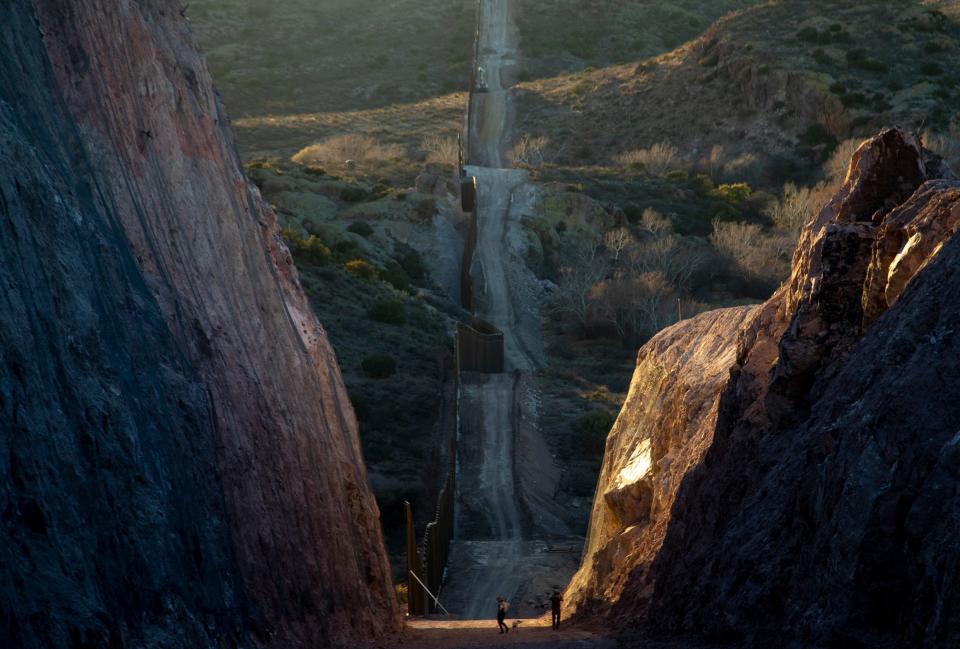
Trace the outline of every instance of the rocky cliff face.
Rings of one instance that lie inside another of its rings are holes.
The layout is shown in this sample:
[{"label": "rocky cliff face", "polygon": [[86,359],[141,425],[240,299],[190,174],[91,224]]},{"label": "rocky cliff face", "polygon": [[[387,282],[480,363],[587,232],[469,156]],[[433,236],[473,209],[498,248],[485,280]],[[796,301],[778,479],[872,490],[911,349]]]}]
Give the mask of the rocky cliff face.
[{"label": "rocky cliff face", "polygon": [[[688,393],[652,433],[639,426],[632,433],[655,449],[676,437],[700,441],[675,448],[668,466],[687,466],[669,513],[651,506],[649,519],[634,530],[614,525],[611,542],[630,535],[641,549],[608,574],[591,569],[575,583],[571,598],[602,596],[608,585],[623,582],[613,591],[613,613],[628,620],[644,613],[652,627],[667,632],[702,633],[758,646],[803,646],[938,647],[956,644],[960,607],[957,591],[960,459],[956,425],[960,411],[956,394],[958,338],[953,333],[958,307],[960,241],[953,236],[960,221],[960,182],[902,131],[888,130],[864,144],[855,155],[844,188],[808,225],[795,255],[791,279],[773,298],[726,331],[725,344],[735,348],[727,379]],[[609,481],[630,465],[609,455],[622,447],[620,425],[636,418],[635,403],[646,403],[659,387],[635,376],[634,390],[608,444],[608,459],[596,500],[625,488]],[[677,477],[656,470],[661,456],[652,454],[649,469],[636,479],[654,493],[677,482]],[[719,393],[718,412],[690,434],[684,412],[713,403]],[[687,324],[695,335],[674,345],[696,355],[698,326]],[[590,543],[606,523],[595,504]]]},{"label": "rocky cliff face", "polygon": [[0,466],[9,534],[1,537],[16,579],[2,582],[4,629],[26,646],[207,646],[249,633],[252,643],[276,646],[348,645],[396,628],[398,618],[374,503],[368,489],[353,415],[326,335],[309,310],[272,214],[243,176],[226,119],[177,2],[18,0],[3,5],[3,146],[4,276],[2,399],[6,461]]}]

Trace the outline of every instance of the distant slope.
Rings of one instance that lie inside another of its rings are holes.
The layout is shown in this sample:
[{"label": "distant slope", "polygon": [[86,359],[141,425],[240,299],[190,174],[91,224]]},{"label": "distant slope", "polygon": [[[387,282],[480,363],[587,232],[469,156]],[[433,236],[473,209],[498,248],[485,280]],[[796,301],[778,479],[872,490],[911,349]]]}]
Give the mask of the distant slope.
[{"label": "distant slope", "polygon": [[[317,129],[318,120],[332,127],[332,134],[362,130],[336,116],[330,123],[322,115],[357,110],[375,110],[390,106],[412,106],[411,111],[395,110],[379,116],[377,128],[403,132],[406,118],[435,114],[447,130],[443,108],[432,102],[412,108],[420,103],[466,90],[469,83],[475,25],[474,3],[469,0],[399,0],[388,2],[373,0],[194,0],[187,11],[210,63],[211,72],[231,117],[236,121],[241,150],[259,155],[289,154],[331,133],[331,129]],[[277,139],[275,129],[259,130],[268,115],[284,125],[284,139]]]},{"label": "distant slope", "polygon": [[655,59],[521,84],[517,134],[547,135],[551,140],[550,155],[568,164],[605,163],[618,153],[664,141],[672,142],[690,159],[708,155],[713,145],[724,145],[728,159],[751,153],[767,160],[782,158],[785,163],[819,163],[835,142],[854,135],[867,135],[883,124],[896,123],[913,129],[922,125],[945,131],[960,93],[960,77],[950,63],[960,51],[960,26],[956,4],[910,0],[869,2],[788,0],[754,7],[723,18],[698,39]]},{"label": "distant slope", "polygon": [[698,36],[714,21],[728,12],[760,4],[761,0],[674,0],[668,3],[656,0],[541,0],[537,2],[517,2],[517,20],[526,74],[537,77],[551,76],[588,67],[600,67],[640,60],[669,51]]}]

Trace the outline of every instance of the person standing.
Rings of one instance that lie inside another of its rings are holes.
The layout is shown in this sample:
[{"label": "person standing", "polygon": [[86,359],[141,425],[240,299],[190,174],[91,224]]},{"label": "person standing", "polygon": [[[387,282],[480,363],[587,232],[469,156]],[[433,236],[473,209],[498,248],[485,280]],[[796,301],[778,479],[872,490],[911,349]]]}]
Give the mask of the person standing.
[{"label": "person standing", "polygon": [[563,599],[559,591],[555,590],[550,598],[551,602],[552,616],[552,625],[554,630],[559,630],[561,613],[561,604]]},{"label": "person standing", "polygon": [[501,634],[509,632],[509,628],[505,623],[505,618],[508,606],[508,604],[506,600],[500,596],[496,597],[497,603],[497,620],[499,629]]}]

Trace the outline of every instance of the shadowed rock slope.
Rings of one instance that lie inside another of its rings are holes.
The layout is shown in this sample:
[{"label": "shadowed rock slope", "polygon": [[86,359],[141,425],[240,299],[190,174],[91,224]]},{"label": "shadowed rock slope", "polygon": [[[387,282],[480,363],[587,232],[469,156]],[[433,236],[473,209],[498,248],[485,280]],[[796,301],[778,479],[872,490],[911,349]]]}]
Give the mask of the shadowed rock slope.
[{"label": "shadowed rock slope", "polygon": [[[960,619],[958,594],[960,445],[955,423],[960,420],[958,345],[954,324],[960,312],[960,241],[953,237],[960,219],[960,182],[904,132],[891,129],[864,143],[854,156],[844,187],[809,223],[795,254],[791,279],[767,303],[751,311],[718,342],[703,344],[711,320],[737,318],[737,313],[720,311],[674,327],[641,350],[638,374],[657,361],[677,375],[671,379],[680,389],[692,384],[678,348],[690,350],[699,364],[720,363],[730,349],[729,377],[720,381],[721,369],[703,373],[696,388],[680,395],[658,393],[667,384],[635,375],[632,393],[610,438],[591,525],[588,558],[570,593],[571,601],[606,606],[621,621],[644,619],[657,632],[702,634],[755,646],[943,647],[957,644]],[[631,471],[632,454],[623,448],[650,448],[644,471]],[[649,414],[636,407],[653,399],[672,405],[668,413]],[[603,557],[622,546],[630,550],[611,569]],[[642,506],[622,507],[620,494],[628,491]],[[695,417],[716,403],[716,416]],[[693,334],[685,341],[676,340],[685,327]],[[675,467],[689,467],[679,482]],[[609,476],[632,478],[619,484]]]},{"label": "shadowed rock slope", "polygon": [[4,531],[0,536],[0,633],[17,647],[349,646],[396,629],[399,620],[373,499],[368,488],[353,416],[327,336],[309,310],[290,257],[277,232],[276,218],[242,174],[227,121],[177,2],[13,0],[0,7],[0,126],[3,307],[0,311],[0,478]]}]

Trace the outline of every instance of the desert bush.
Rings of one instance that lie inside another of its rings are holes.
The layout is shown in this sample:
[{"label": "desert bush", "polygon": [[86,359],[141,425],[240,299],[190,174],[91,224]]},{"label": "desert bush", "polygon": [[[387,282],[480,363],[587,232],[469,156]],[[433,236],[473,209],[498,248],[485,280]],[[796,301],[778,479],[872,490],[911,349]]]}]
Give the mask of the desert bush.
[{"label": "desert bush", "polygon": [[347,262],[344,266],[345,270],[357,278],[365,280],[373,280],[377,278],[378,274],[376,268],[366,260],[360,259],[355,259]]},{"label": "desert bush", "polygon": [[825,183],[821,183],[813,187],[802,187],[790,182],[784,185],[782,198],[770,204],[765,212],[777,228],[791,235],[794,239],[798,237],[803,228],[820,210],[834,192],[833,187]]},{"label": "desert bush", "polygon": [[318,265],[322,265],[328,263],[331,259],[332,255],[331,251],[319,238],[314,235],[310,236],[302,240],[297,244],[296,248],[299,254],[309,262]]},{"label": "desert bush", "polygon": [[712,197],[732,203],[741,203],[747,200],[750,196],[752,192],[750,186],[746,183],[741,182],[737,183],[723,184],[718,186],[709,193]]},{"label": "desert bush", "polygon": [[366,376],[373,379],[384,379],[393,376],[397,371],[397,361],[392,357],[385,354],[378,354],[364,358],[361,363],[361,368]]},{"label": "desert bush", "polygon": [[425,279],[427,274],[427,269],[418,250],[408,246],[403,246],[396,251],[398,261],[401,267],[410,278],[414,281],[421,281]]},{"label": "desert bush", "polygon": [[367,317],[374,321],[394,325],[400,325],[404,323],[406,319],[405,306],[403,302],[399,300],[389,299],[385,299],[374,302],[368,309]]},{"label": "desert bush", "polygon": [[358,242],[349,238],[338,240],[334,245],[334,250],[338,253],[344,255],[350,254],[358,250],[359,246]]},{"label": "desert bush", "polygon": [[395,144],[382,144],[370,136],[355,134],[331,137],[319,143],[303,148],[293,156],[293,161],[305,165],[314,165],[320,163],[342,163],[349,160],[360,161],[387,161],[402,157],[405,152],[403,146]]},{"label": "desert bush", "polygon": [[285,229],[280,233],[293,254],[300,260],[316,265],[322,265],[328,263],[332,256],[331,250],[317,237],[314,235],[303,237],[300,231],[295,229]]},{"label": "desert bush", "polygon": [[657,236],[670,233],[672,230],[672,225],[671,220],[652,208],[646,208],[643,212],[639,220],[640,227],[645,231],[649,233]]},{"label": "desert bush", "polygon": [[524,134],[512,149],[509,154],[510,159],[515,166],[522,167],[538,167],[543,165],[546,161],[546,150],[549,143],[549,138],[542,136],[536,137]]},{"label": "desert bush", "polygon": [[578,417],[573,424],[573,428],[575,435],[575,445],[580,452],[593,456],[599,455],[603,453],[607,436],[615,420],[615,416],[604,410],[594,410]]},{"label": "desert bush", "polygon": [[756,247],[761,234],[761,229],[759,225],[746,223],[715,221],[713,225],[714,230],[710,237],[711,244],[720,252],[735,262],[739,263],[746,259]]},{"label": "desert bush", "polygon": [[431,163],[436,163],[453,166],[458,164],[459,160],[459,148],[456,138],[439,136],[429,136],[422,141],[420,149],[426,154],[426,162]]},{"label": "desert bush", "polygon": [[833,183],[840,184],[844,182],[850,164],[853,156],[856,151],[863,142],[862,138],[851,138],[839,143],[825,164],[824,169],[826,178]]},{"label": "desert bush", "polygon": [[863,49],[855,49],[847,52],[846,56],[847,62],[849,66],[876,73],[885,73],[889,71],[889,66],[883,62],[869,57]]},{"label": "desert bush", "polygon": [[396,289],[401,291],[405,291],[409,289],[411,285],[411,280],[409,276],[397,262],[392,262],[378,272],[381,280],[388,283]]},{"label": "desert bush", "polygon": [[777,230],[765,233],[757,224],[717,222],[710,242],[729,266],[729,272],[738,293],[760,299],[766,298],[782,282],[789,272],[791,258],[796,238],[791,234]]},{"label": "desert bush", "polygon": [[642,168],[654,175],[663,175],[678,168],[682,163],[677,148],[667,143],[663,142],[655,144],[649,148],[630,151],[619,154],[615,157],[615,161],[622,166]]},{"label": "desert bush", "polygon": [[352,223],[347,227],[347,231],[366,238],[370,237],[374,233],[374,229],[367,223],[363,221],[357,221]]}]

